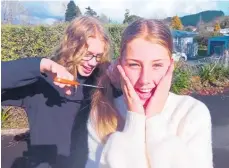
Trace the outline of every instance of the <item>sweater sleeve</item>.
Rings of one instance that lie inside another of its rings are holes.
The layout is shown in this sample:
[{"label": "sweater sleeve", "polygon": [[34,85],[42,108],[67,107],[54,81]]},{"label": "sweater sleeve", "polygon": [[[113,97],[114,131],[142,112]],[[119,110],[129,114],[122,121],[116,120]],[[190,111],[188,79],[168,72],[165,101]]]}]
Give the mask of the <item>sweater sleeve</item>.
[{"label": "sweater sleeve", "polygon": [[104,147],[101,157],[100,164],[100,168],[141,168],[146,166],[145,149],[145,115],[138,114],[133,112],[127,112],[126,122],[124,128],[122,132],[116,132],[110,135]]},{"label": "sweater sleeve", "polygon": [[7,62],[2,61],[2,69],[1,67],[2,73],[2,83],[1,90],[3,91],[6,89],[10,89],[27,85],[35,82],[36,80],[37,82],[37,78],[41,76],[40,69],[40,63],[42,58],[38,57],[34,57],[32,58],[24,58],[16,60],[10,61],[5,61]]},{"label": "sweater sleeve", "polygon": [[168,126],[165,117],[161,114],[152,117],[146,120],[146,137],[147,149],[149,157],[150,163],[150,167],[159,168],[169,168],[173,167],[178,168],[213,168],[212,147],[211,123],[211,119],[209,111],[207,107],[202,103],[199,102],[190,109],[188,114],[185,118],[183,123],[182,130],[175,135],[172,135],[168,130]]}]

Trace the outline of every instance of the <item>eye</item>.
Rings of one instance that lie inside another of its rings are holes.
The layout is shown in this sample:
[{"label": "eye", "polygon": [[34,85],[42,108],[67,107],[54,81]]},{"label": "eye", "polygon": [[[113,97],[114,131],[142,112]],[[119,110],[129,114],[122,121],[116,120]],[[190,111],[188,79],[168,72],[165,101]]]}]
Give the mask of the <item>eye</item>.
[{"label": "eye", "polygon": [[131,67],[139,67],[140,65],[136,63],[128,63],[128,66]]},{"label": "eye", "polygon": [[161,63],[157,63],[153,65],[153,67],[158,68],[163,67],[163,64]]},{"label": "eye", "polygon": [[85,57],[92,57],[94,55],[90,54],[86,54]]},{"label": "eye", "polygon": [[96,58],[100,59],[104,56],[101,54],[100,54],[96,56],[98,57]]}]

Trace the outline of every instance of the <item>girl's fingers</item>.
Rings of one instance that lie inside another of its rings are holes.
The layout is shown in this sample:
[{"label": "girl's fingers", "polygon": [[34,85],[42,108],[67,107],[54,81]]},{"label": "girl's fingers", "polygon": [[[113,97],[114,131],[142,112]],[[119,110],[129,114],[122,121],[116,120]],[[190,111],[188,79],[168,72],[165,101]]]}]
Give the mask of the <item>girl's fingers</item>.
[{"label": "girl's fingers", "polygon": [[134,93],[134,91],[133,93],[134,89],[129,79],[126,75],[122,67],[120,66],[122,65],[118,65],[117,68],[119,71],[121,75],[121,77],[123,80],[125,85],[126,85],[129,96],[130,95]]},{"label": "girl's fingers", "polygon": [[163,76],[159,83],[157,87],[156,91],[161,92],[162,90],[166,91],[164,90],[168,91],[167,90],[169,91],[171,84],[172,78],[174,67],[174,62],[172,61],[169,67],[168,68],[168,69],[164,77]]}]

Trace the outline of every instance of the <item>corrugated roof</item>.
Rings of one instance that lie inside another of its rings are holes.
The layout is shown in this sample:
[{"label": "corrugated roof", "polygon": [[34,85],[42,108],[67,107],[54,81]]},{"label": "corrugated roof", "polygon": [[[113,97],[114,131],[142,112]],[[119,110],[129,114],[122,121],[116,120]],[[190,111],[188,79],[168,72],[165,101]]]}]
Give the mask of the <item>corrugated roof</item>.
[{"label": "corrugated roof", "polygon": [[193,37],[197,35],[198,35],[198,33],[185,31],[175,30],[171,30],[172,36],[176,38],[187,37]]},{"label": "corrugated roof", "polygon": [[217,40],[228,40],[229,42],[229,36],[216,36],[208,38],[208,40],[212,40],[210,41]]}]

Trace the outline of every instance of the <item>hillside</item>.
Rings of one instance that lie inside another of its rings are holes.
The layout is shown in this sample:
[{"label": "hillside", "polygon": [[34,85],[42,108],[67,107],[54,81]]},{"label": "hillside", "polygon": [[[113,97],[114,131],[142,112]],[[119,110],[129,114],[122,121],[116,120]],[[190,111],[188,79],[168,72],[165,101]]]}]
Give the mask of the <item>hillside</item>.
[{"label": "hillside", "polygon": [[[196,26],[198,24],[201,19],[202,21],[202,22],[206,23],[211,22],[213,21],[219,17],[220,17],[224,16],[224,12],[220,11],[213,10],[211,11],[204,11],[196,14],[188,15],[181,17],[180,18],[184,26]],[[170,22],[171,21],[171,17],[169,17],[165,19],[166,22]]]}]

